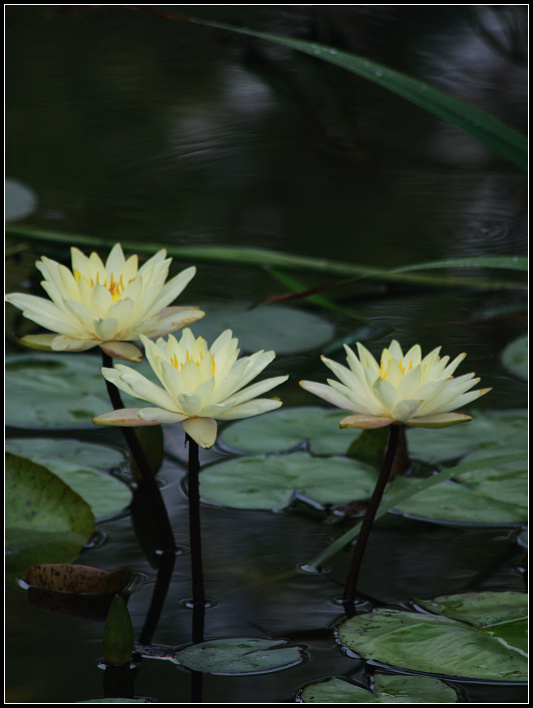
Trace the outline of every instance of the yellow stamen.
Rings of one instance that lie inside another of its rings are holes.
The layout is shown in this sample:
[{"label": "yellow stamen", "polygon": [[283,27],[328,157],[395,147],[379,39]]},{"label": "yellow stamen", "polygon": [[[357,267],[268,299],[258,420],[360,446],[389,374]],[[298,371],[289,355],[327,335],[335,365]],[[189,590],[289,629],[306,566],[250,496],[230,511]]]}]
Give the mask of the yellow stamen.
[{"label": "yellow stamen", "polygon": [[[116,282],[114,279],[114,274],[111,272],[109,283],[106,278],[103,282],[102,285],[107,288],[113,298],[113,302],[116,302],[120,297],[126,286],[131,280],[124,286],[123,278],[122,274]],[[95,279],[89,279],[79,272],[75,268],[73,272],[76,282],[81,278],[93,288],[99,282],[99,273],[97,274]]]}]

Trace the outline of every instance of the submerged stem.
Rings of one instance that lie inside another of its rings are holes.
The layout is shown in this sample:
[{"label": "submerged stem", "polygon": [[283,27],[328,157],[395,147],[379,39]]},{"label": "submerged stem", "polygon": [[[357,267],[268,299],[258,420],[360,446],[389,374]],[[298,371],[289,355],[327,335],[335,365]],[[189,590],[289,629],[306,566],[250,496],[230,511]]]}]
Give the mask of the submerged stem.
[{"label": "submerged stem", "polygon": [[[159,526],[163,552],[176,553],[176,546],[167,510],[149,463],[133,428],[122,427],[123,436],[130,451],[137,464],[142,480],[142,485],[151,501]],[[115,410],[124,408],[118,387],[106,380],[106,387],[111,402]],[[113,364],[112,357],[102,351],[102,362],[104,368],[111,368]]]},{"label": "submerged stem", "polygon": [[199,474],[200,469],[198,444],[187,434],[186,439],[189,451],[188,464],[188,489],[189,511],[189,530],[191,557],[192,581],[192,606],[193,610],[192,637],[193,643],[203,642],[205,608],[206,600],[205,596],[202,557],[200,510]]},{"label": "submerged stem", "polygon": [[389,434],[386,452],[381,471],[363,520],[360,532],[356,541],[349,571],[346,580],[343,598],[343,603],[346,614],[351,618],[354,614],[354,604],[356,588],[360,570],[365,550],[372,525],[392,469],[400,436],[400,426],[392,424],[389,428]]}]

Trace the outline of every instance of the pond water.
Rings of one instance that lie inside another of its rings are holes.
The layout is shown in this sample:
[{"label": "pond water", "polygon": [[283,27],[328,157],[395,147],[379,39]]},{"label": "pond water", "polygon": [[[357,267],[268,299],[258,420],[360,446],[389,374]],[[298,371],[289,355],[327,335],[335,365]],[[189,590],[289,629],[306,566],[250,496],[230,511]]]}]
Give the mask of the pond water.
[{"label": "pond water", "polygon": [[[8,6],[6,10],[6,163],[8,216],[6,291],[42,293],[34,263],[43,254],[69,264],[68,246],[53,235],[92,237],[108,244],[101,256],[117,241],[144,250],[180,246],[254,248],[383,269],[451,259],[527,254],[527,179],[522,171],[472,137],[379,86],[342,69],[275,44],[205,26],[123,6]],[[322,403],[299,387],[299,379],[327,380],[320,353],[343,362],[341,342],[361,341],[376,355],[395,338],[407,347],[418,341],[425,353],[442,344],[444,354],[469,354],[459,373],[474,371],[492,391],[475,403],[480,421],[495,415],[477,449],[496,442],[526,453],[522,429],[498,427],[501,413],[523,411],[527,404],[527,379],[510,366],[503,352],[527,333],[525,280],[518,271],[489,271],[504,285],[492,288],[486,269],[427,270],[434,279],[424,283],[370,278],[351,279],[321,293],[336,310],[304,298],[247,309],[292,288],[286,277],[295,277],[301,290],[347,280],[331,270],[279,268],[174,256],[173,273],[194,262],[198,270],[182,301],[201,305],[208,315],[192,329],[212,340],[228,323],[249,350],[276,348],[268,376],[291,375],[278,391],[284,410]],[[232,508],[204,502],[201,510],[206,593],[214,602],[205,612],[205,638],[246,637],[288,640],[302,649],[296,666],[258,675],[223,676],[190,671],[168,659],[143,656],[132,680],[132,694],[165,703],[294,703],[303,685],[332,675],[363,683],[376,667],[337,645],[333,629],[344,616],[338,602],[350,557],[344,552],[328,560],[329,573],[305,573],[300,569],[354,522],[302,499],[281,510]],[[525,132],[527,124],[526,10],[524,6],[288,6],[181,6],[165,10],[318,42],[356,53],[414,76]],[[524,591],[523,546],[516,540],[523,522],[445,522],[410,513],[383,516],[372,531],[358,590],[372,605],[406,609],[414,599],[477,591]],[[6,586],[6,700],[10,703],[69,703],[115,695],[101,665],[104,621],[45,609],[31,603],[27,592],[10,576]],[[162,655],[191,642],[190,569],[185,476],[187,460],[181,425],[164,429],[165,456],[158,479],[180,549],[152,641]],[[127,601],[136,639],[144,628],[161,564],[143,529],[142,500],[97,522],[98,538],[75,561],[109,571],[125,565],[144,580]],[[96,428],[87,420],[31,418],[34,404],[17,389],[7,389],[7,443],[28,457],[33,438],[51,438],[61,457],[65,438],[125,450],[118,431]],[[466,702],[526,703],[524,683],[448,679]],[[12,373],[28,361],[13,335],[38,331],[8,305],[6,349]],[[409,432],[408,443],[425,463],[455,460],[473,450],[463,447],[437,459]],[[235,457],[222,436],[213,450],[201,454],[202,469]],[[98,374],[100,356],[81,354],[86,365],[76,382]],[[127,466],[121,456],[112,473],[131,484]],[[331,451],[315,453],[328,467]]]}]

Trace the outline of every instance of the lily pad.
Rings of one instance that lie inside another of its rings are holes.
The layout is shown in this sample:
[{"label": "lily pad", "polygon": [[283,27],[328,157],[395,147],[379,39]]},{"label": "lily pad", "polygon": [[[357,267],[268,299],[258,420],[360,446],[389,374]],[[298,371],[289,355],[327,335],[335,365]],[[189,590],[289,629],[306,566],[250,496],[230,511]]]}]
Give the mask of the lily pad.
[{"label": "lily pad", "polygon": [[252,675],[276,671],[289,668],[303,662],[305,657],[305,651],[302,647],[290,644],[287,640],[275,640],[259,638],[225,638],[210,640],[190,646],[177,652],[176,657],[180,664],[192,670],[217,675]]},{"label": "lily pad", "polygon": [[[93,428],[92,418],[110,410],[112,406],[107,395],[105,381],[101,373],[102,360],[98,355],[73,354],[63,353],[59,354],[49,353],[43,354],[33,353],[6,357],[5,376],[6,425],[24,428]],[[152,371],[145,361],[142,365],[133,365],[143,373]],[[133,405],[134,398],[123,394],[124,406]]]},{"label": "lily pad", "polygon": [[7,439],[5,446],[7,451],[26,457],[48,468],[90,504],[95,518],[101,518],[118,513],[130,504],[132,496],[130,489],[118,479],[101,471],[116,467],[124,461],[124,456],[117,450],[107,446],[71,440],[44,438]]},{"label": "lily pad", "polygon": [[132,581],[133,573],[129,568],[121,567],[114,571],[108,571],[97,568],[76,564],[43,564],[35,565],[28,569],[24,580],[30,586],[66,593],[101,595],[115,594],[120,592]]},{"label": "lily pad", "polygon": [[6,357],[6,411],[6,425],[21,427],[64,428],[92,427],[91,417],[109,411],[112,407],[106,394],[105,383],[101,374],[101,361],[99,357],[79,354],[29,354]]},{"label": "lily pad", "polygon": [[434,678],[419,676],[375,674],[373,682],[373,689],[369,690],[345,679],[334,677],[307,685],[299,695],[301,702],[334,703],[383,703],[387,702],[418,703],[451,703],[458,702],[457,693],[443,682]]},{"label": "lily pad", "polygon": [[339,422],[347,414],[334,409],[306,406],[307,407],[282,408],[260,417],[244,419],[225,428],[219,436],[219,442],[231,449],[249,453],[264,453],[285,452],[306,441],[311,452],[317,455],[341,455],[347,452],[354,439],[360,435],[360,431],[344,430],[339,429]]},{"label": "lily pad", "polygon": [[246,352],[254,352],[260,350],[273,350],[278,354],[291,354],[319,349],[332,340],[335,334],[335,328],[326,320],[308,311],[281,305],[263,305],[250,310],[250,303],[229,303],[212,302],[201,305],[206,314],[201,320],[194,324],[195,336],[201,335],[211,344],[224,329],[231,329],[235,337],[239,338],[239,347]]},{"label": "lily pad", "polygon": [[436,430],[417,428],[407,428],[407,439],[409,452],[412,457],[432,463],[456,459],[479,449],[505,447],[511,439],[516,449],[527,449],[528,431],[528,416],[526,410],[511,410],[507,411],[469,411],[469,415],[474,416],[472,420],[466,423]]},{"label": "lily pad", "polygon": [[511,372],[517,376],[524,379],[528,379],[528,336],[523,336],[507,345],[503,351],[501,356],[503,365]]},{"label": "lily pad", "polygon": [[[510,453],[505,447],[473,453],[465,458],[453,470],[453,479],[437,485],[414,496],[396,507],[395,511],[414,517],[434,521],[467,524],[518,524],[528,519],[527,491],[527,461],[524,455],[517,453]],[[408,488],[417,482],[414,478],[396,477],[391,485],[390,490],[391,495]]]},{"label": "lily pad", "polygon": [[527,657],[523,648],[527,630],[527,596],[521,593],[507,592],[486,592],[435,598],[430,608],[440,614],[427,614],[379,608],[373,612],[356,616],[345,621],[338,629],[338,640],[342,645],[366,659],[412,671],[469,679],[520,682],[527,681]]},{"label": "lily pad", "polygon": [[303,451],[285,455],[239,457],[205,468],[200,475],[200,493],[204,501],[232,508],[272,510],[280,510],[289,506],[297,492],[313,501],[323,505],[344,503],[348,501],[368,499],[376,484],[378,473],[374,467],[352,459],[340,457],[317,458]]},{"label": "lily pad", "polygon": [[49,562],[69,562],[75,559],[96,530],[94,516],[89,505],[59,478],[43,466],[7,452],[5,471],[6,545],[8,568],[12,571],[23,572],[31,565]]}]

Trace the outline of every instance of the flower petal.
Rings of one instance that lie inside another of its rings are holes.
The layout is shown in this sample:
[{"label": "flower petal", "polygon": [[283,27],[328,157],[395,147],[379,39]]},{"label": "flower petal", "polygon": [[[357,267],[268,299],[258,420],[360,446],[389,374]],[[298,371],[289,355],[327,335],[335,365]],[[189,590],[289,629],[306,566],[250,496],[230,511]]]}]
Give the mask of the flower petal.
[{"label": "flower petal", "polygon": [[461,414],[448,412],[450,413],[444,413],[413,418],[406,421],[406,424],[414,427],[431,428],[439,428],[446,427],[471,420],[471,416]]},{"label": "flower petal", "polygon": [[217,432],[217,422],[212,418],[194,417],[182,421],[182,425],[187,435],[203,448],[208,449],[212,447],[216,440]]},{"label": "flower petal", "polygon": [[99,342],[101,350],[113,358],[131,361],[132,362],[138,363],[142,362],[142,351],[136,346],[128,342],[118,341]]},{"label": "flower petal", "polygon": [[144,420],[139,417],[139,411],[142,409],[134,408],[128,409],[120,409],[112,411],[108,413],[102,414],[93,418],[92,422],[98,425],[129,426],[139,426],[160,424],[156,421]]},{"label": "flower petal", "polygon": [[347,398],[329,386],[324,384],[305,380],[299,382],[301,387],[340,408],[350,411],[356,412],[357,409],[352,402]]},{"label": "flower petal", "polygon": [[395,422],[390,418],[358,414],[359,415],[348,416],[340,421],[340,428],[371,429],[385,427]]}]

